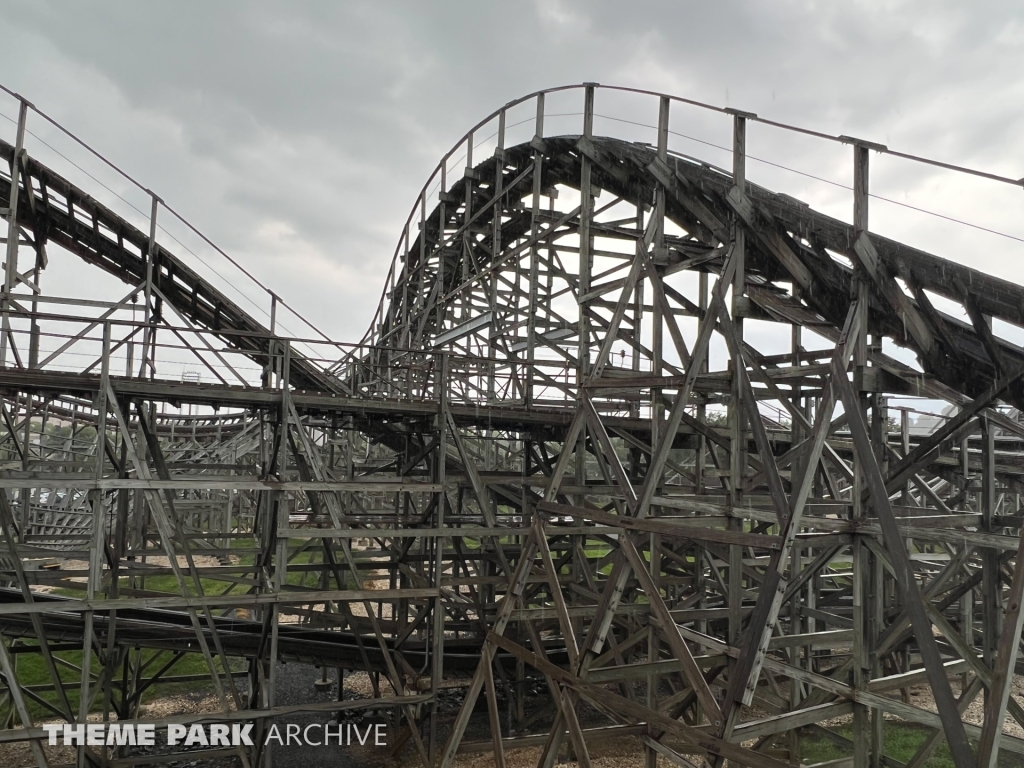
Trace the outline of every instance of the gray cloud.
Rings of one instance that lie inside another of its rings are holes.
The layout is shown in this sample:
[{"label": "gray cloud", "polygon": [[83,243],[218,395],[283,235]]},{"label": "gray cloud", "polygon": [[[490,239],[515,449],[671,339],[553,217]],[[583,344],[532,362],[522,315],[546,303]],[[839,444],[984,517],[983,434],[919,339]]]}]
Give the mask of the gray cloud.
[{"label": "gray cloud", "polygon": [[[8,5],[0,69],[6,85],[21,92],[155,191],[324,329],[339,338],[357,340],[373,312],[405,216],[436,161],[469,126],[498,106],[536,88],[587,80],[665,90],[829,132],[864,136],[912,152],[1021,177],[1024,136],[1024,16],[1016,3],[898,2],[638,2],[547,0],[502,3],[172,2],[155,3],[16,0]],[[966,199],[953,182],[928,170],[878,163],[878,188],[927,208],[1014,226],[1021,190],[983,191]],[[760,127],[751,133],[752,151],[840,181],[848,178],[848,150],[799,143]],[[846,204],[841,192],[767,169],[753,170],[840,212]],[[973,242],[967,235],[934,235],[931,226],[908,224],[908,233],[956,258],[968,258]],[[680,111],[680,122],[696,132],[718,130],[706,118]],[[995,271],[1008,269],[997,244],[977,262]]]}]

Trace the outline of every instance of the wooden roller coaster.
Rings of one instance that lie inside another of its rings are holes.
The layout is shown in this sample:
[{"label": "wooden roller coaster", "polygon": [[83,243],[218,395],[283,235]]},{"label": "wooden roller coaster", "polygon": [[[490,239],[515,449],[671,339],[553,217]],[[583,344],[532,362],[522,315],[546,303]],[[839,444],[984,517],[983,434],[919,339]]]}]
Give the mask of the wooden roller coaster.
[{"label": "wooden roller coaster", "polygon": [[[302,317],[167,206],[15,93],[4,96],[15,131],[1,146],[0,204],[7,222],[0,336],[0,743],[26,742],[39,766],[50,765],[40,721],[139,720],[142,695],[182,681],[212,686],[219,710],[165,719],[252,722],[261,734],[277,716],[361,709],[386,713],[407,759],[449,768],[462,752],[489,750],[500,767],[507,749],[537,746],[542,767],[566,756],[586,767],[598,741],[629,735],[650,764],[772,767],[798,764],[808,733],[849,750],[850,767],[920,768],[944,740],[956,768],[994,768],[1001,752],[1024,754],[1024,708],[1011,694],[1023,624],[1024,352],[1007,330],[1024,327],[1024,288],[876,234],[869,226],[869,155],[888,155],[998,185],[1023,182],[913,157],[852,137],[833,137],[670,96],[587,84],[532,94],[488,115],[445,156],[423,188],[403,229],[377,313],[359,344],[340,344],[306,323],[302,334],[284,330]],[[761,124],[812,141],[847,145],[853,167],[847,221],[748,181],[747,128]],[[281,703],[280,660],[371,675],[372,698]],[[691,111],[731,132],[730,167],[720,168],[671,148]],[[594,132],[599,98],[650,110],[649,142]],[[885,720],[913,722],[930,734],[905,764],[884,753]],[[79,746],[77,764],[128,766],[153,760],[120,747]],[[274,750],[257,745],[189,753],[196,760],[235,756],[239,765],[273,765]],[[553,100],[580,100],[570,133],[551,131]],[[54,270],[93,277],[54,280],[79,290],[43,291]],[[911,702],[907,690],[927,684],[935,706]],[[203,674],[176,674],[183,657],[201,659]],[[23,672],[30,656],[46,680],[29,682]],[[119,181],[115,188],[86,170],[87,161]],[[974,701],[984,701],[982,722],[964,717]],[[829,723],[850,721],[852,738]]]}]

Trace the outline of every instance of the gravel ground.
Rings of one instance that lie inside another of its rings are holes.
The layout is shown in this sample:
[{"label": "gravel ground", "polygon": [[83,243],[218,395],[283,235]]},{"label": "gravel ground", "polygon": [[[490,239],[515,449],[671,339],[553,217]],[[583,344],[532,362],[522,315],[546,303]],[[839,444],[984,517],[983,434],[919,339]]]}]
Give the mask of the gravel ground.
[{"label": "gravel ground", "polygon": [[[389,747],[367,745],[341,746],[334,744],[327,746],[292,745],[273,746],[274,768],[374,768],[385,765],[391,751]],[[335,701],[338,695],[336,673],[332,671],[328,676],[334,683],[329,691],[317,692],[312,683],[320,678],[318,668],[308,665],[292,663],[278,666],[278,703],[283,706],[313,701]],[[369,698],[373,691],[366,673],[346,677],[345,700]],[[286,723],[298,724],[303,727],[310,723],[334,723],[333,713],[325,713],[291,715],[277,721],[282,734]],[[342,713],[341,724],[355,724],[364,733],[369,725],[387,722],[375,713],[351,711]],[[395,734],[384,729],[387,734],[386,743],[393,744]],[[381,695],[391,695],[390,686],[385,685]],[[319,728],[314,730],[318,739],[320,735]]]},{"label": "gravel ground", "polygon": [[[370,745],[339,746],[335,743],[328,746],[296,745],[273,745],[274,768],[374,768],[385,765],[391,750],[387,747],[378,747]],[[277,704],[283,706],[306,703],[336,701],[338,692],[336,673],[332,670],[328,677],[334,683],[329,690],[317,691],[312,683],[320,678],[319,668],[311,665],[294,663],[279,663],[277,671]],[[275,721],[283,737],[286,733],[288,723],[303,728],[312,723],[336,725],[332,712],[300,713],[280,718]],[[170,768],[240,768],[241,762],[235,757],[220,758],[201,761],[189,759],[188,752],[181,750],[181,760],[161,764]],[[372,693],[369,678],[363,673],[346,677],[345,700],[369,698]],[[386,721],[375,713],[343,712],[341,724],[355,724],[364,734],[369,726]],[[168,754],[166,744],[145,750],[160,754]],[[205,697],[206,710],[216,709],[214,700]],[[322,730],[316,729],[310,732],[311,738],[322,738]],[[392,735],[388,733],[389,744]]]}]

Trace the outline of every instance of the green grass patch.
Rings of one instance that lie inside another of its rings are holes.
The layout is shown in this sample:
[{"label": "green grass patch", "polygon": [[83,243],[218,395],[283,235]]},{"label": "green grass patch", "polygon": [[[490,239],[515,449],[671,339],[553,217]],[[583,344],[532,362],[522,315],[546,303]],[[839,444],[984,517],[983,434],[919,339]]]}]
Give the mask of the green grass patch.
[{"label": "green grass patch", "polygon": [[[58,675],[63,684],[73,711],[77,714],[79,708],[82,656],[82,651],[60,651],[53,654]],[[16,674],[23,686],[52,686],[52,679],[41,653],[16,653]],[[185,693],[205,693],[214,691],[212,680],[169,683],[158,683],[148,688],[142,695],[142,702],[146,703],[162,696]],[[209,676],[209,669],[203,656],[198,653],[188,653],[177,661],[161,678],[191,675]],[[146,650],[142,654],[143,663],[149,662],[142,677],[151,676],[173,658],[172,651]],[[33,718],[54,718],[54,712],[28,696],[28,707]],[[36,695],[60,709],[58,693],[54,690],[38,690]],[[229,664],[234,672],[243,671],[246,667],[245,659],[230,659]],[[122,670],[120,667],[115,675],[115,700],[119,700]],[[103,672],[99,661],[93,653],[91,667],[94,676]],[[92,711],[102,711],[102,697],[94,699]],[[214,657],[214,666],[218,673],[224,671],[219,659]],[[25,645],[37,645],[36,641],[28,641]],[[97,684],[94,677],[93,686]]]},{"label": "green grass patch", "polygon": [[[911,759],[921,745],[931,734],[930,730],[913,724],[885,721],[883,725],[883,735],[884,749],[886,755],[904,763]],[[844,748],[827,739],[816,736],[801,734],[800,744],[801,750],[801,763],[812,764],[853,756],[852,746]],[[947,745],[944,741],[934,749],[928,761],[924,764],[926,768],[955,768]],[[832,730],[847,739],[853,741],[853,726],[851,722]]]}]

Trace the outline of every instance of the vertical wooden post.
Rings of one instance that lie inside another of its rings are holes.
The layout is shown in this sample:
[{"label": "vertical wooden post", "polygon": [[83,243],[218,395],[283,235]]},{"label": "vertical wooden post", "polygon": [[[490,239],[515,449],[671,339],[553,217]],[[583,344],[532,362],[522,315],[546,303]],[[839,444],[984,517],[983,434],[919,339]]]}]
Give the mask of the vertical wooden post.
[{"label": "vertical wooden post", "polygon": [[[540,243],[535,239],[540,223],[540,200],[542,192],[543,144],[545,97],[542,92],[537,97],[534,138],[531,143],[534,149],[532,176],[532,198],[530,232],[535,236],[530,251],[528,295],[526,309],[526,360],[532,361],[535,355],[536,333],[536,315],[539,310],[538,305]],[[534,366],[528,361],[525,379],[524,402],[528,405],[532,403],[533,398]]]},{"label": "vertical wooden post", "polygon": [[[984,547],[982,551],[982,654],[985,664],[990,667],[994,664],[998,649],[998,640],[1001,630],[1002,613],[1000,563],[1000,553],[992,547]],[[989,420],[983,416],[979,418],[981,426],[981,483],[980,510],[982,517],[981,530],[987,533],[994,532],[994,521],[996,497],[994,428]],[[986,690],[986,702],[991,694]]]},{"label": "vertical wooden post", "polygon": [[[441,161],[440,172],[439,201],[439,221],[438,244],[445,243],[445,231],[447,223],[447,204],[450,199],[447,192],[447,158]],[[445,254],[439,247],[436,279],[438,286],[438,298],[436,304],[435,327],[441,329],[443,325],[445,302],[441,299],[445,294],[445,283],[446,279],[445,264]]]},{"label": "vertical wooden post", "polygon": [[[107,393],[109,389],[109,357],[111,342],[111,327],[108,321],[103,323],[103,339],[100,390],[96,399],[97,423],[96,448],[93,478],[96,482],[103,478],[105,470],[105,451],[107,412]],[[105,538],[103,506],[103,492],[97,488],[89,492],[92,512],[92,534],[90,542],[90,560],[86,594],[88,600],[95,600],[102,584],[103,553]],[[94,611],[87,611],[84,615],[84,622],[78,722],[84,724],[87,720],[91,698],[91,679],[94,627]],[[77,762],[79,768],[85,768],[88,763],[84,747],[78,747]]]},{"label": "vertical wooden post", "polygon": [[978,768],[997,768],[999,744],[1007,711],[1024,622],[1024,537],[1020,537],[1006,608],[1006,612],[998,641],[997,654],[994,665],[992,681],[986,692],[983,729],[978,745]]},{"label": "vertical wooden post", "polygon": [[[507,322],[503,316],[500,320],[498,314],[499,306],[498,293],[499,277],[495,274],[490,277],[487,285],[488,297],[488,305],[492,318],[492,324],[488,340],[488,379],[487,386],[488,398],[493,401],[496,395],[497,359],[503,345],[498,340],[501,327]],[[505,162],[504,147],[506,114],[503,109],[499,115],[497,145],[494,153],[495,175],[493,183],[493,193],[496,199],[500,199],[503,191]],[[492,216],[491,251],[496,257],[501,252],[502,232],[502,216]],[[494,204],[500,208],[500,202]]]},{"label": "vertical wooden post", "polygon": [[[886,576],[881,559],[873,552],[867,557],[870,571],[867,577],[869,584],[865,626],[866,634],[865,645],[868,654],[869,680],[882,675],[881,661],[876,652],[876,640],[884,626],[884,608]],[[888,456],[886,448],[888,441],[888,413],[886,396],[881,392],[875,390],[869,397],[872,408],[871,435],[876,451],[875,458],[880,467],[886,472],[888,465]],[[884,725],[883,712],[878,708],[871,708],[871,768],[880,768],[884,747]],[[881,352],[881,339],[877,336],[872,336],[871,352],[876,354]]]},{"label": "vertical wooden post", "polygon": [[[698,497],[706,492],[706,472],[707,450],[716,450],[703,434],[698,434],[697,439],[697,450],[695,464],[695,493]],[[707,605],[707,597],[704,589],[706,564],[706,551],[703,545],[699,544],[695,547],[694,564],[696,569],[695,580],[695,588],[701,596],[698,606],[704,609]],[[698,305],[702,314],[709,309],[709,277],[707,272],[701,271],[698,278]],[[696,408],[696,416],[699,422],[706,424],[707,409],[702,397]],[[698,622],[698,631],[707,634],[707,621],[703,619]],[[701,374],[708,370],[707,356],[701,362]]]},{"label": "vertical wooden post", "polygon": [[[664,322],[661,303],[654,301],[651,314],[652,322],[652,375],[656,377],[663,375],[663,344]],[[655,198],[652,225],[655,229],[654,243],[655,253],[663,251],[665,246],[665,189],[659,182],[655,187]],[[667,152],[670,111],[670,101],[666,96],[660,99],[657,141],[657,156],[663,162],[667,161]],[[653,388],[651,394],[651,444],[655,446],[660,438],[662,425],[664,418],[664,405],[661,388]],[[655,271],[647,277],[652,281],[661,279]]]},{"label": "vertical wooden post", "polygon": [[[270,338],[267,343],[266,360],[262,376],[262,383],[263,387],[270,387],[274,386],[274,372],[276,365],[277,343],[276,339]],[[269,292],[271,300],[270,315],[270,330],[272,338],[276,333],[278,297],[273,292]]]},{"label": "vertical wooden post", "polygon": [[159,208],[160,198],[151,192],[151,208],[149,237],[145,259],[144,310],[144,337],[139,376],[144,379],[148,368],[150,378],[155,377],[155,334],[154,315],[152,303],[153,272],[157,246],[156,241],[157,217]]},{"label": "vertical wooden post", "polygon": [[2,305],[2,328],[0,328],[0,367],[7,366],[7,346],[11,338],[10,315],[10,297],[17,284],[17,265],[20,236],[17,218],[20,194],[20,171],[21,157],[24,150],[24,140],[29,104],[22,98],[20,102],[13,159],[11,170],[11,187],[7,215],[8,220],[5,271]]},{"label": "vertical wooden post", "polygon": [[[593,239],[591,233],[594,202],[592,184],[592,163],[584,152],[580,156],[581,164],[579,245],[578,332],[579,336],[577,370],[577,387],[582,395],[582,386],[590,371],[590,350],[591,336],[587,305],[583,298],[590,290],[593,261]],[[578,434],[575,451],[575,484],[582,487],[586,482],[586,453],[587,428],[585,424]],[[587,140],[593,137],[594,99],[596,84],[586,82],[584,89],[583,135]],[[576,503],[582,503],[582,497],[576,497]]]},{"label": "vertical wooden post", "polygon": [[[34,397],[30,391],[25,392],[25,410],[24,429],[22,437],[22,453],[21,457],[22,471],[28,472],[32,455],[31,425],[32,427],[34,404],[33,406]],[[19,518],[21,535],[25,536],[32,533],[29,523],[32,493],[31,489],[26,488],[19,490],[19,503],[20,511]]]},{"label": "vertical wooden post", "polygon": [[[663,375],[663,343],[664,321],[660,302],[654,301],[652,315],[652,375],[656,377]],[[659,254],[665,249],[665,189],[659,182],[655,187],[655,198],[652,225],[654,229],[654,253]],[[670,100],[663,95],[659,101],[659,117],[657,131],[657,157],[663,162],[667,161],[670,109]],[[661,388],[651,388],[651,445],[657,444],[664,415],[664,407]],[[660,558],[656,550],[657,538],[652,534],[650,538],[651,550],[650,573],[656,585],[660,582]],[[654,675],[647,675],[647,704],[653,709],[656,705],[658,678]],[[648,630],[648,662],[654,662],[658,656],[658,639],[653,627]],[[645,743],[645,761],[647,768],[656,768],[658,753]],[[643,208],[638,206],[638,244],[640,248],[646,248],[643,238]],[[654,266],[654,260],[650,260],[652,272],[646,277],[653,282],[661,279]],[[638,292],[644,281],[638,281]]]},{"label": "vertical wooden post", "polygon": [[[287,582],[288,538],[279,534],[280,528],[287,525],[288,518],[286,497],[283,491],[273,490],[268,493],[269,501],[263,523],[265,550],[268,557],[273,553],[273,568],[269,585],[272,592],[279,595]],[[276,457],[271,458],[269,471],[278,471],[277,465],[286,453],[282,446],[288,441],[289,419],[289,402],[290,342],[283,339],[280,343],[281,353],[279,386],[281,393],[281,406],[279,410],[279,428],[281,436]],[[265,659],[266,671],[263,691],[265,706],[271,707],[275,706],[276,694],[280,604],[275,601],[268,609],[270,613],[270,641]],[[272,744],[266,744],[261,758],[265,768],[273,768]],[[301,429],[301,424],[296,424],[296,429]]]},{"label": "vertical wooden post", "polygon": [[[870,553],[861,536],[855,533],[852,547],[853,613],[854,634],[853,643],[853,684],[856,689],[866,688],[870,675],[870,664],[866,597],[869,593]],[[869,279],[860,265],[855,263],[851,292],[851,302],[857,302],[865,322],[859,323],[857,336],[853,341],[853,371],[854,387],[862,413],[866,413],[864,387],[867,362],[867,316]],[[869,174],[869,149],[863,144],[858,142],[853,144],[854,156],[854,223],[855,237],[868,230]],[[876,768],[870,726],[870,709],[866,706],[855,702],[853,716],[854,768]],[[866,516],[861,501],[865,486],[862,466],[863,459],[855,455],[853,463],[854,475],[851,514],[855,520]]]},{"label": "vertical wooden post", "polygon": [[[581,153],[580,160],[581,164],[579,246],[579,284],[578,295],[582,297],[589,293],[592,267],[592,241],[591,230],[593,210],[592,171],[591,161],[586,154]],[[579,313],[578,326],[579,337],[577,382],[583,383],[589,371],[590,343],[589,321],[585,303],[581,301],[578,308]],[[583,136],[588,139],[592,138],[593,132],[594,102],[595,83],[587,83],[584,90]]]},{"label": "vertical wooden post", "polygon": [[[430,713],[428,751],[432,765],[436,763],[437,753],[437,727],[441,717],[438,695],[444,672],[444,601],[440,594],[434,599],[431,632],[432,645],[431,672],[431,687],[432,697]],[[438,402],[438,414],[435,424],[438,442],[434,467],[435,481],[443,488],[446,483],[446,461],[447,457],[449,360],[448,353],[440,353],[436,391]],[[439,587],[443,579],[445,538],[440,533],[434,540],[433,584]],[[444,529],[447,498],[444,490],[439,493],[435,516],[435,527],[440,531]]]},{"label": "vertical wooden post", "polygon": [[[745,416],[740,371],[744,363],[741,357],[734,357],[730,363],[731,376],[728,416],[730,435],[730,505],[738,507],[743,505],[743,480],[746,464]],[[733,258],[736,266],[732,287],[732,314],[736,335],[742,344],[743,324],[742,311],[745,292],[745,229],[738,217],[734,215],[732,224]],[[743,593],[742,560],[743,553],[741,545],[729,545],[729,642],[734,645],[739,642],[742,628],[742,599]],[[733,113],[733,185],[741,194],[745,194],[746,114]],[[742,521],[733,517],[728,523],[731,530],[742,530]]]}]

